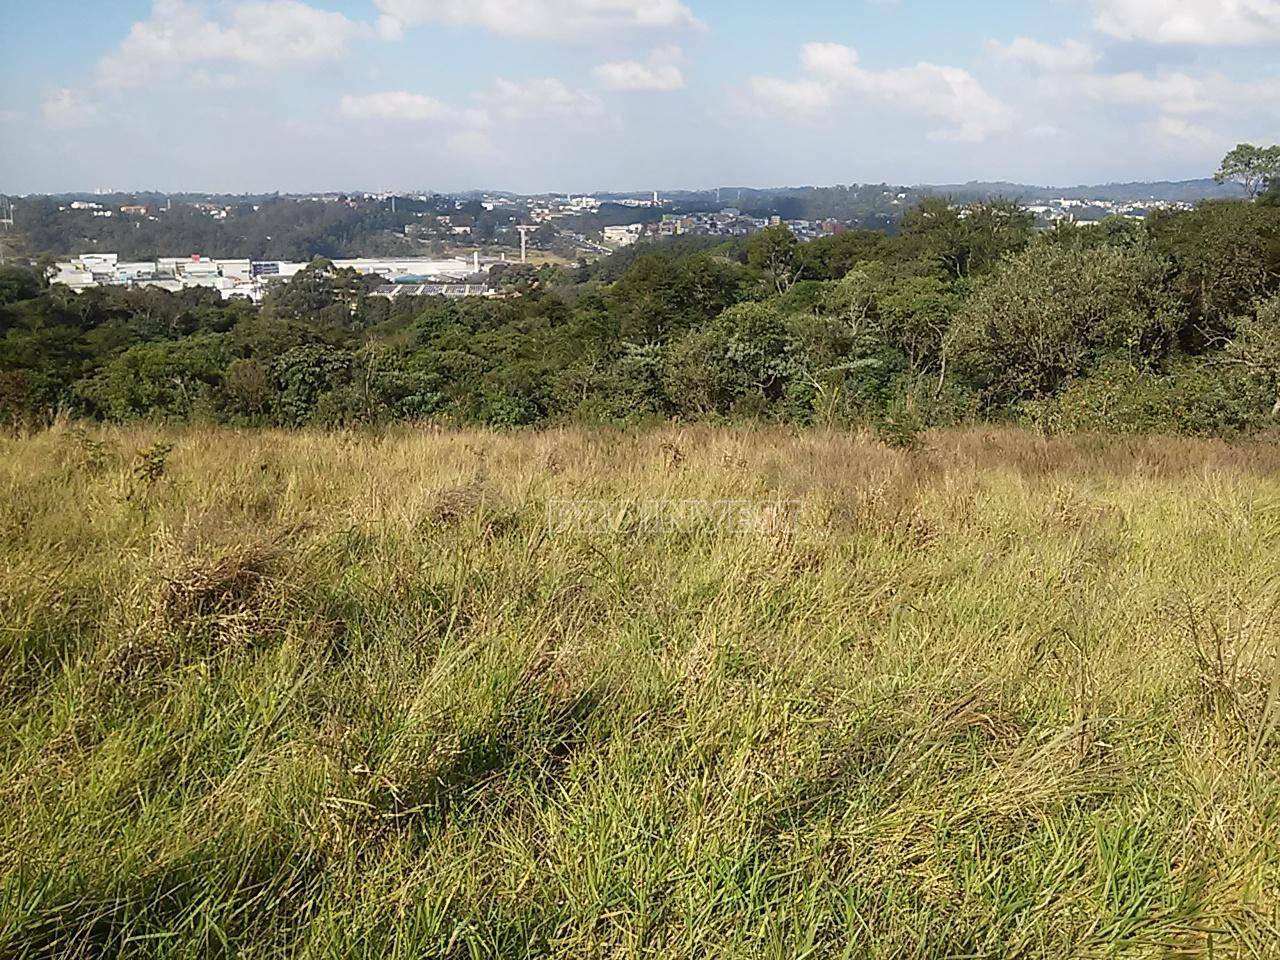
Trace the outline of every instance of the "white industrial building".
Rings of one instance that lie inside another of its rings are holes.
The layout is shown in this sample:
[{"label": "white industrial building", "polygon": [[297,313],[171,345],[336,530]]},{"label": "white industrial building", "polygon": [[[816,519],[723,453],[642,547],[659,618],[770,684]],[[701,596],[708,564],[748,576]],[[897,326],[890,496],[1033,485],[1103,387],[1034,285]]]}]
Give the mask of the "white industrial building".
[{"label": "white industrial building", "polygon": [[[204,287],[218,290],[224,299],[241,296],[260,302],[270,284],[291,278],[306,268],[309,263],[286,261],[255,261],[248,259],[211,259],[196,255],[185,257],[163,257],[153,261],[121,262],[116,254],[89,253],[58,262],[50,282],[65,286],[77,292],[97,286],[110,285],[159,288],[175,292],[185,288]],[[476,280],[487,267],[502,261],[474,255],[470,258],[429,259],[425,258],[360,258],[333,261],[335,268],[353,270],[360,275],[377,275],[390,281],[455,284],[462,283],[467,290],[484,286]]]},{"label": "white industrial building", "polygon": [[628,246],[636,242],[644,232],[644,223],[615,226],[607,226],[602,229],[604,243],[619,246]]}]

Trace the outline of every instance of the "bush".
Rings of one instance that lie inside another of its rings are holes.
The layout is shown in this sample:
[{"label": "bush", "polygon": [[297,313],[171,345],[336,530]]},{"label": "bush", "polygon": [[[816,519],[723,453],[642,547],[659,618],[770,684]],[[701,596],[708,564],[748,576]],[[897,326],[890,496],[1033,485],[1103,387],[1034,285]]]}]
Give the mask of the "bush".
[{"label": "bush", "polygon": [[128,420],[149,417],[169,419],[211,414],[217,405],[215,401],[230,356],[226,335],[210,334],[181,340],[139,344],[130,348],[110,362],[91,379],[79,383],[76,392],[81,401],[100,416],[116,420]]},{"label": "bush", "polygon": [[347,384],[351,378],[352,357],[348,352],[322,344],[309,344],[292,348],[280,356],[273,364],[272,371],[277,390],[276,409],[279,420],[286,425],[301,425],[310,419],[321,396]]},{"label": "bush", "polygon": [[1125,433],[1173,433],[1186,435],[1213,436],[1246,434],[1268,428],[1273,423],[1270,414],[1271,398],[1266,388],[1240,368],[1221,364],[1209,365],[1182,358],[1161,376],[1142,372],[1120,362],[1111,362],[1092,376],[1075,381],[1054,400],[1023,405],[1022,416],[1054,431],[1105,431]]},{"label": "bush", "polygon": [[1080,248],[1042,239],[1025,251],[1007,257],[993,275],[981,283],[953,325],[958,363],[994,406],[1050,397],[1089,372],[1106,356],[1120,356],[1136,367],[1148,368],[1165,355],[1179,326],[1180,314],[1172,297],[1163,284],[1168,265],[1144,248]]}]

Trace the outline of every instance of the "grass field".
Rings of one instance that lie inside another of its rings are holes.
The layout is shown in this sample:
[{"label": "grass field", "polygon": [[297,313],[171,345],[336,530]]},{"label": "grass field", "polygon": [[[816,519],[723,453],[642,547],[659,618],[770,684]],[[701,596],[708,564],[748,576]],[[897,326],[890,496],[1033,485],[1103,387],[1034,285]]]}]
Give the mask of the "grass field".
[{"label": "grass field", "polygon": [[1280,940],[1280,446],[1163,439],[1061,438],[990,429],[929,435],[924,449],[896,452],[858,435],[757,428],[624,431],[312,433],[64,426],[0,444],[0,956],[609,957],[1278,957]]}]

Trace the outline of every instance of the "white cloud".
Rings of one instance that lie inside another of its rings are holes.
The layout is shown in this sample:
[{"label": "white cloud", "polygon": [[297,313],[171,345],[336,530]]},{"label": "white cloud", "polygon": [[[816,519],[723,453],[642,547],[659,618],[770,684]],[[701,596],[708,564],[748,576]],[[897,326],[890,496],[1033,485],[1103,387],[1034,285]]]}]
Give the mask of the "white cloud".
[{"label": "white cloud", "polygon": [[660,30],[701,28],[701,24],[686,5],[678,0],[374,0],[386,20],[405,26],[428,23],[481,28],[498,34],[539,39],[572,39],[610,34],[626,30]]},{"label": "white cloud", "polygon": [[1280,79],[1238,81],[1219,73],[1195,75],[1184,72],[1161,72],[1153,74],[1130,71],[1117,74],[1086,73],[1045,77],[1042,88],[1044,92],[1065,102],[1082,98],[1100,104],[1116,106],[1146,107],[1166,117],[1268,115],[1275,116],[1280,102]]},{"label": "white cloud", "polygon": [[1195,73],[1167,69],[1153,73],[1131,70],[1118,73],[1102,73],[1097,70],[1098,60],[1086,46],[1069,41],[1058,47],[1021,37],[1007,45],[992,42],[989,47],[1003,59],[1021,61],[1035,68],[1040,77],[1033,91],[1040,97],[1054,102],[1058,111],[1085,103],[1111,107],[1138,108],[1137,122],[1142,121],[1141,111],[1147,110],[1146,129],[1168,139],[1195,140],[1210,136],[1208,131],[1189,122],[1186,118],[1213,115],[1219,118],[1276,115],[1280,99],[1280,77],[1237,80],[1222,73]]},{"label": "white cloud", "polygon": [[754,104],[768,110],[774,108],[788,114],[814,114],[831,107],[835,93],[831,86],[811,79],[788,80],[774,77],[758,76],[751,79],[750,85],[754,98]]},{"label": "white cloud", "polygon": [[375,30],[382,39],[389,41],[399,41],[403,35],[403,24],[395,18],[388,15],[382,15],[376,20]]},{"label": "white cloud", "polygon": [[51,125],[61,127],[76,127],[85,125],[98,115],[97,107],[72,89],[63,87],[50,92],[43,101],[42,112],[45,119]]},{"label": "white cloud", "polygon": [[1163,116],[1147,126],[1148,131],[1161,138],[1178,141],[1186,141],[1197,144],[1205,144],[1211,142],[1216,138],[1212,132],[1201,126],[1192,123],[1183,118]]},{"label": "white cloud", "polygon": [[1098,30],[1117,39],[1163,44],[1208,45],[1262,45],[1280,43],[1280,0],[1092,0],[1095,13],[1094,24]]},{"label": "white cloud", "polygon": [[520,83],[498,78],[489,91],[476,94],[475,99],[500,118],[514,121],[558,119],[567,119],[580,121],[597,119],[605,115],[603,103],[591,94],[569,88],[561,80],[554,78],[542,78]]},{"label": "white cloud", "polygon": [[453,133],[446,139],[446,145],[451,152],[461,157],[471,160],[488,159],[498,155],[499,151],[490,134],[487,130],[477,129],[469,129]]},{"label": "white cloud", "polygon": [[1012,126],[1014,119],[1012,111],[1003,103],[988,93],[976,79],[966,71],[958,68],[922,63],[912,67],[869,75],[867,88],[869,95],[899,104],[927,116],[944,121],[945,125],[930,134],[936,139],[975,142],[981,141]]},{"label": "white cloud", "polygon": [[908,67],[878,71],[861,67],[856,50],[837,43],[810,43],[803,47],[801,61],[804,76],[794,81],[764,76],[752,78],[750,86],[756,106],[786,113],[818,113],[833,107],[843,98],[886,104],[941,122],[930,134],[931,139],[972,142],[981,141],[1012,126],[1015,117],[1009,107],[988,93],[972,75],[963,69],[924,62]]},{"label": "white cloud", "polygon": [[649,91],[670,92],[682,89],[685,84],[683,72],[678,64],[682,52],[676,47],[665,47],[654,50],[645,62],[633,60],[606,63],[598,66],[593,70],[593,75],[599,83],[608,89],[626,91]]},{"label": "white cloud", "polygon": [[185,69],[201,63],[218,62],[248,64],[266,70],[345,58],[354,39],[369,32],[369,27],[353,22],[341,13],[320,10],[298,0],[237,0],[215,10],[200,0],[154,0],[149,18],[135,23],[119,47],[100,61],[95,72],[99,83],[107,87],[135,87],[155,81],[171,68]]},{"label": "white cloud", "polygon": [[1087,97],[1099,102],[1154,106],[1169,114],[1194,114],[1215,111],[1219,106],[1207,81],[1184,73],[1163,73],[1151,76],[1138,72],[1127,72],[1119,74],[1102,75],[1092,74],[1070,79],[1070,88]]},{"label": "white cloud", "polygon": [[603,103],[592,94],[573,89],[557,78],[540,78],[521,83],[498,78],[489,89],[475,93],[472,98],[478,106],[458,107],[426,95],[404,91],[386,91],[360,95],[348,94],[338,100],[338,112],[344,119],[355,120],[438,125],[456,128],[447,141],[454,152],[478,155],[492,152],[491,132],[495,120],[583,123],[607,117]]},{"label": "white cloud", "polygon": [[339,113],[349,119],[407,122],[432,122],[481,126],[487,122],[487,117],[482,111],[458,109],[428,96],[402,91],[389,91],[363,95],[344,95],[339,102]]},{"label": "white cloud", "polygon": [[[1039,69],[1038,82],[1028,90],[1035,102],[1035,112],[1055,117],[1074,117],[1078,122],[1095,124],[1109,119],[1134,132],[1134,140],[1174,151],[1180,148],[1205,148],[1231,139],[1225,132],[1226,123],[1239,130],[1243,124],[1274,124],[1280,121],[1280,77],[1258,77],[1242,81],[1219,72],[1195,73],[1184,70],[1098,72],[1096,63],[1070,65],[1070,58],[1040,57],[1038,47],[1061,50],[1030,42],[1021,46],[1022,59]],[[1221,134],[1203,125],[1209,120]],[[1237,139],[1248,139],[1247,135],[1237,134]]]},{"label": "white cloud", "polygon": [[802,49],[801,61],[805,71],[823,79],[837,83],[846,81],[857,76],[861,71],[858,65],[859,56],[856,50],[841,44],[814,42],[805,45]]},{"label": "white cloud", "polygon": [[1088,46],[1076,40],[1067,40],[1060,46],[1055,46],[1021,36],[1006,45],[992,40],[988,46],[998,58],[1009,61],[1024,63],[1046,72],[1066,72],[1090,69],[1098,60],[1098,54]]}]

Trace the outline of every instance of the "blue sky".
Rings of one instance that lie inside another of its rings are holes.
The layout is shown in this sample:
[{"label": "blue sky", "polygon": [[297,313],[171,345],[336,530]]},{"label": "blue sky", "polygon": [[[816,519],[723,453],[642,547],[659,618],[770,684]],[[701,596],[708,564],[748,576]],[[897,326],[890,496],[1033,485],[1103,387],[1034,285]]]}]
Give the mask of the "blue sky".
[{"label": "blue sky", "polygon": [[1280,142],[1280,0],[617,0],[61,0],[0,0],[9,53],[0,63],[0,191],[15,193],[95,189],[262,191],[501,188],[533,192],[868,182],[912,183],[996,179],[1053,184],[1205,176],[1235,142]]}]

